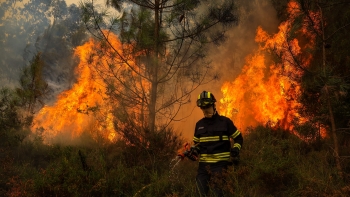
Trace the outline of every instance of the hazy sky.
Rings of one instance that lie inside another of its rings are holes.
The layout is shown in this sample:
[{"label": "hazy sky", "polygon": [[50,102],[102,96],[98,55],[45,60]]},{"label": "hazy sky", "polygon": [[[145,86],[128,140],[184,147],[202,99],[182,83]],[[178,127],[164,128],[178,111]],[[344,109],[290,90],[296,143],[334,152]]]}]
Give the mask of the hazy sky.
[{"label": "hazy sky", "polygon": [[[66,0],[67,6],[69,6],[69,5],[73,4],[80,5],[78,4],[82,1],[86,1],[84,0]],[[94,0],[94,2],[97,2],[95,3],[101,4],[105,2],[105,0]],[[90,1],[92,0],[88,0]]]},{"label": "hazy sky", "polygon": [[66,0],[66,2],[68,6],[72,4],[73,4],[73,3],[78,5],[80,1],[81,0]]}]

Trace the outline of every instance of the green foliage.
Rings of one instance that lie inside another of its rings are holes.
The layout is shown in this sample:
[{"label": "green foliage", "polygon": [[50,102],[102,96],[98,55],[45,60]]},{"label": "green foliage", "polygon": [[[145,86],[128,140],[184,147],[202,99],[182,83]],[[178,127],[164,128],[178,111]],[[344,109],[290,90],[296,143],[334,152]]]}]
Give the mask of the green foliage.
[{"label": "green foliage", "polygon": [[[9,129],[19,129],[21,126],[20,118],[17,113],[17,108],[19,104],[19,99],[12,90],[11,90],[7,88],[4,88],[0,90],[0,124],[2,125],[0,129],[3,132]],[[3,137],[0,138],[3,139]]]},{"label": "green foliage", "polygon": [[[16,168],[19,165],[25,165],[22,161],[17,159],[19,158],[26,161],[25,157],[27,154],[22,155],[22,154],[32,149],[21,149],[21,148],[30,132],[29,127],[32,121],[32,113],[36,104],[44,94],[47,87],[46,83],[42,78],[42,74],[41,72],[44,65],[40,58],[40,54],[37,54],[29,66],[24,69],[20,79],[20,87],[15,90],[4,88],[0,89],[0,151],[1,163],[4,164],[0,171],[0,176],[3,177],[0,181],[0,195],[3,196],[8,190],[8,181],[13,182],[13,184],[20,184],[17,182],[18,174],[20,174]],[[17,192],[21,188],[16,186],[12,188],[13,192]],[[14,165],[14,161],[19,162]],[[24,157],[18,157],[21,155]]]},{"label": "green foliage", "polygon": [[154,25],[152,22],[152,15],[150,11],[145,9],[141,9],[140,11],[136,11],[136,10],[132,8],[130,17],[124,13],[120,19],[119,23],[124,24],[120,28],[120,37],[122,42],[128,43],[132,43],[133,47],[132,49],[134,54],[145,51],[147,54],[154,50],[155,41],[152,35],[154,34]]},{"label": "green foliage", "polygon": [[[147,147],[138,147],[128,144],[123,140],[108,144],[95,146],[96,145],[80,147],[76,146],[44,145],[40,141],[24,143],[18,150],[15,164],[13,168],[18,176],[5,176],[11,181],[7,183],[11,187],[7,189],[9,197],[17,192],[22,195],[35,196],[125,196],[132,196],[145,186],[147,186],[140,196],[144,196],[143,192],[155,194],[162,196],[167,192],[169,187],[166,180],[169,173],[169,160],[174,157],[176,148],[174,148],[164,135],[157,136]],[[182,144],[179,140],[174,138],[177,144]],[[160,143],[156,141],[165,142]]]},{"label": "green foliage", "polygon": [[[296,151],[300,149],[298,146],[296,137],[284,131],[277,130],[276,132],[266,128],[258,127],[245,138],[245,144],[241,160],[244,162],[242,170],[240,165],[232,177],[239,177],[236,179],[229,180],[236,183],[234,185],[238,187],[236,193],[248,192],[249,196],[256,196],[259,194],[266,196],[270,195],[275,196],[284,196],[294,189],[290,186],[297,184],[297,178],[294,172],[296,166],[298,166],[298,154]],[[238,182],[248,184],[243,186],[254,185],[250,191],[246,191],[237,183]]]},{"label": "green foliage", "polygon": [[43,106],[37,106],[38,103],[43,105],[43,100],[48,94],[48,83],[44,80],[43,75],[44,62],[42,61],[41,54],[37,53],[33,58],[29,66],[24,68],[21,75],[20,80],[20,88],[16,88],[16,93],[19,97],[21,102],[20,105],[26,110],[30,113],[34,113],[37,108]]},{"label": "green foliage", "polygon": [[[38,141],[27,141],[16,149],[16,156],[4,163],[7,171],[1,171],[2,180],[6,180],[5,184],[0,185],[0,191],[8,196],[136,196],[143,196],[147,197],[158,196],[196,196],[195,176],[198,163],[186,159],[176,164],[175,149],[164,144],[155,144],[145,148],[137,147],[123,140],[112,143],[94,144],[78,146],[45,145]],[[226,174],[226,181],[213,179],[224,189],[226,196],[292,196],[346,196],[350,194],[347,180],[342,180],[337,173],[331,150],[326,145],[329,139],[322,139],[319,145],[319,149],[312,148],[313,144],[302,140],[292,134],[282,130],[274,130],[263,127],[258,127],[245,134],[245,144],[241,152],[240,163],[229,168]],[[170,153],[168,154],[152,155],[154,146]],[[165,136],[155,138],[160,141],[166,141]],[[344,171],[350,176],[350,168]],[[150,154],[155,162],[150,162]]]},{"label": "green foliage", "polygon": [[305,74],[302,79],[303,82],[302,87],[303,87],[301,96],[300,101],[304,104],[300,110],[305,117],[309,117],[310,121],[316,121],[324,125],[329,125],[328,113],[328,109],[326,104],[327,100],[327,97],[325,93],[325,88],[328,88],[330,95],[329,95],[336,119],[335,119],[338,127],[346,127],[348,123],[350,115],[348,109],[348,98],[349,86],[350,82],[347,78],[343,77],[333,69],[327,67],[323,72],[320,67],[319,69],[314,68],[314,73],[318,72],[318,75],[312,74]]},{"label": "green foliage", "polygon": [[228,180],[225,188],[229,196],[326,196],[346,196],[350,190],[347,189],[347,182],[342,180],[338,175],[334,163],[334,159],[332,156],[332,150],[322,144],[327,143],[327,139],[323,139],[319,149],[314,149],[312,143],[306,142],[300,139],[294,135],[282,130],[272,130],[268,128],[258,127],[249,132],[245,137],[245,144],[241,153],[241,163],[228,171]]}]

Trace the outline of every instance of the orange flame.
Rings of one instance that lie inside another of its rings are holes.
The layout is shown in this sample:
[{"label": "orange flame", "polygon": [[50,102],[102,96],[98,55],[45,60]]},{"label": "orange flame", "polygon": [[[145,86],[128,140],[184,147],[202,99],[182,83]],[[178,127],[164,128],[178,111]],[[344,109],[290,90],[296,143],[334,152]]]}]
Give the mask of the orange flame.
[{"label": "orange flame", "polygon": [[[62,134],[67,137],[73,139],[81,135],[84,131],[88,131],[93,137],[97,138],[101,136],[113,141],[117,138],[114,125],[118,125],[118,129],[123,128],[123,124],[116,120],[112,111],[117,107],[122,105],[111,99],[107,93],[114,95],[115,92],[122,92],[124,83],[129,83],[128,91],[133,88],[144,91],[143,93],[148,94],[149,87],[149,83],[139,75],[145,75],[146,70],[143,64],[136,65],[135,57],[123,52],[132,50],[132,45],[122,45],[117,36],[104,30],[104,34],[108,40],[109,45],[104,42],[97,42],[91,39],[83,45],[76,48],[75,55],[81,60],[75,71],[77,77],[77,81],[71,89],[60,94],[56,102],[53,106],[46,106],[40,110],[34,119],[32,129],[35,131],[41,128],[44,128],[44,139],[48,144],[54,138]],[[144,101],[140,100],[140,105],[130,107],[126,109],[129,115],[137,119],[139,114],[146,116],[148,114],[140,113],[145,107]],[[135,83],[127,81],[130,77]],[[133,98],[134,101],[139,98]]]},{"label": "orange flame", "polygon": [[[78,77],[76,82],[70,90],[65,91],[58,95],[57,101],[53,106],[44,106],[34,118],[32,130],[35,131],[40,128],[44,129],[43,137],[45,142],[49,143],[58,135],[63,135],[69,139],[73,139],[81,135],[84,131],[95,132],[95,135],[99,135],[114,141],[116,137],[113,121],[113,116],[111,112],[111,106],[106,98],[104,84],[103,80],[97,76],[96,70],[92,69],[92,65],[101,67],[106,66],[106,63],[101,64],[101,57],[94,55],[92,55],[95,48],[98,44],[93,40],[91,39],[83,45],[76,48],[75,54],[80,60],[80,64],[75,68],[75,73]],[[120,49],[121,45],[116,36],[110,34],[110,38],[115,48]]]},{"label": "orange flame", "polygon": [[[293,80],[293,76],[301,76],[302,72],[300,69],[296,69],[294,57],[300,55],[305,48],[310,47],[314,41],[314,37],[307,35],[310,39],[308,43],[303,44],[296,38],[288,41],[287,36],[291,29],[291,26],[294,20],[298,15],[299,5],[294,2],[290,2],[288,8],[291,18],[280,24],[278,33],[270,35],[260,27],[256,31],[256,42],[260,43],[260,47],[254,54],[247,57],[245,66],[243,67],[242,72],[234,81],[228,81],[223,84],[221,89],[223,96],[220,109],[221,113],[231,118],[239,129],[244,130],[248,127],[267,124],[273,127],[277,126],[289,130],[293,130],[292,121],[296,119],[300,123],[308,121],[297,113],[296,108],[301,105],[295,100],[300,92],[300,88],[299,83]],[[266,54],[272,50],[281,58],[282,64],[274,64]],[[303,54],[302,65],[307,66],[312,58],[312,57]],[[300,31],[306,35],[305,27]]]},{"label": "orange flame", "polygon": [[[254,54],[247,57],[246,64],[243,68],[241,75],[231,82],[225,82],[221,87],[224,97],[220,100],[221,104],[220,109],[221,113],[233,119],[237,127],[242,130],[250,126],[255,126],[261,124],[268,124],[272,126],[280,126],[286,129],[293,129],[291,122],[296,116],[300,122],[307,121],[298,115],[295,108],[300,105],[295,99],[300,90],[299,84],[286,76],[301,75],[301,71],[296,69],[290,62],[294,62],[292,54],[298,56],[305,47],[312,47],[315,39],[310,33],[310,42],[301,44],[299,39],[287,40],[286,36],[290,30],[292,22],[298,14],[298,3],[290,2],[288,11],[292,14],[292,18],[279,26],[279,32],[271,36],[261,28],[257,28],[256,42],[260,43],[260,49]],[[128,65],[121,63],[117,69],[103,60],[116,60],[116,49],[121,55],[123,47],[117,37],[112,34],[108,34],[109,41],[115,50],[103,51],[103,54],[92,55],[99,46],[95,41],[91,40],[76,49],[74,54],[80,58],[80,62],[75,71],[78,77],[77,82],[68,90],[59,95],[55,104],[41,109],[34,119],[33,126],[34,131],[40,128],[44,128],[44,140],[49,144],[56,135],[67,134],[71,139],[79,136],[88,129],[111,140],[116,139],[116,135],[111,103],[105,94],[105,82],[99,77],[99,73],[92,67],[98,67],[101,72],[109,73],[112,75],[121,70],[134,69],[144,73],[145,68],[136,67],[134,57],[127,56],[122,62],[128,61]],[[283,60],[283,68],[270,62],[265,52],[273,48]],[[137,88],[148,91],[150,84],[141,79]],[[145,106],[138,106],[130,113],[139,114]],[[313,57],[309,56],[303,59],[303,65],[307,65]],[[318,25],[316,13],[314,18],[309,19],[314,24]],[[301,32],[307,35],[307,29],[303,28]],[[114,88],[120,88],[117,83]],[[138,103],[144,103],[141,99]]]}]

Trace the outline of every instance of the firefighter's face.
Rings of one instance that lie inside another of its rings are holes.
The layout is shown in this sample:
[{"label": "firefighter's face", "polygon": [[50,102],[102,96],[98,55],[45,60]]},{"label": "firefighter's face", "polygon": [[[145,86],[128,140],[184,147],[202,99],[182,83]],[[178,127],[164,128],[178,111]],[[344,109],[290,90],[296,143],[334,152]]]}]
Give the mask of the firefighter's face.
[{"label": "firefighter's face", "polygon": [[214,107],[213,105],[209,105],[211,106],[201,107],[201,109],[203,113],[206,118],[211,118],[214,114]]}]

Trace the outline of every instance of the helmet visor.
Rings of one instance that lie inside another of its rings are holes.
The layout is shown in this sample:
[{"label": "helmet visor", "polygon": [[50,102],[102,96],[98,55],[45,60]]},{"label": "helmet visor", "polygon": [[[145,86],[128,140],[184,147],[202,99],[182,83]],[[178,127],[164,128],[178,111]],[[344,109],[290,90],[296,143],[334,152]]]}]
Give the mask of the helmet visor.
[{"label": "helmet visor", "polygon": [[213,100],[210,98],[201,98],[203,99],[198,99],[197,102],[197,106],[202,108],[203,106],[204,108],[214,104]]}]

